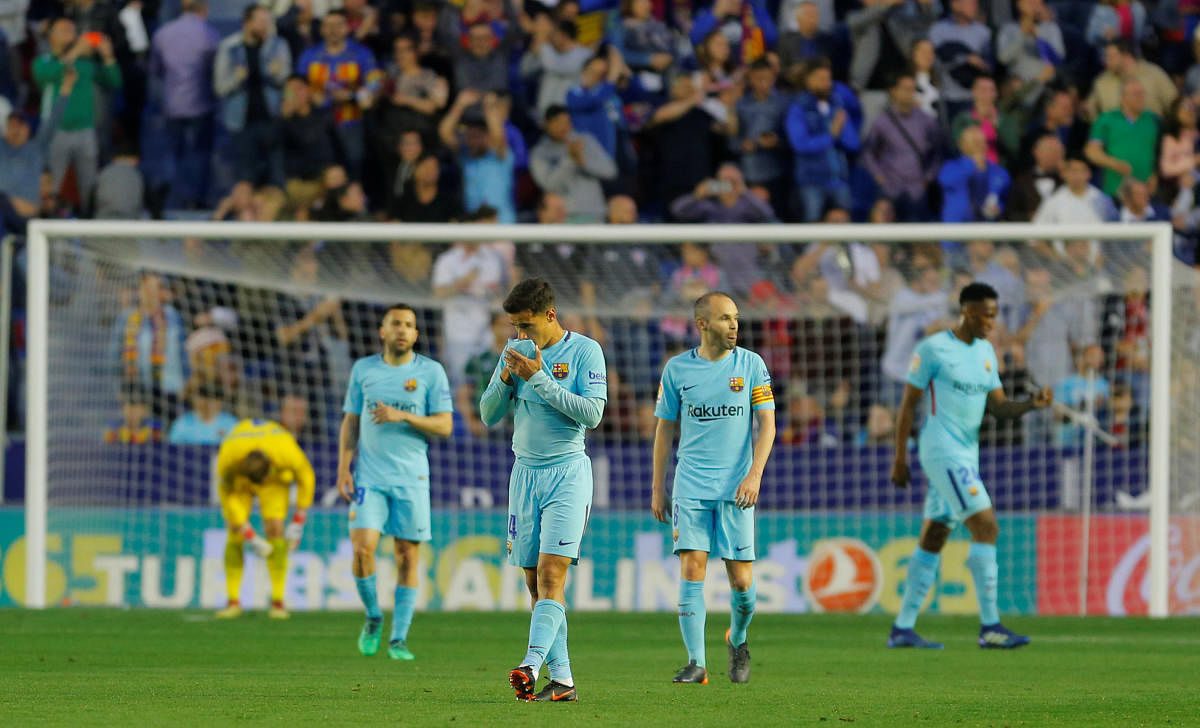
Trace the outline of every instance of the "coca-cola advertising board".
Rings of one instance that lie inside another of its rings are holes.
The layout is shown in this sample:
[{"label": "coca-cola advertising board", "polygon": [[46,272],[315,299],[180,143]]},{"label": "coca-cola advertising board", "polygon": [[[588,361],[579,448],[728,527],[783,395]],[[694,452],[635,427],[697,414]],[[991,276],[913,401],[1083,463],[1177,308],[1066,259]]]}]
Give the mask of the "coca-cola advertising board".
[{"label": "coca-cola advertising board", "polygon": [[[1087,575],[1087,614],[1119,616],[1147,614],[1149,597],[1149,518],[1144,514],[1131,515],[1100,515],[1092,517]],[[1071,615],[1079,613],[1079,583],[1083,520],[1078,516],[1041,516],[1037,522],[1037,609],[1041,615]],[[1169,609],[1171,614],[1200,614],[1200,517],[1175,517],[1170,520],[1169,544]]]}]

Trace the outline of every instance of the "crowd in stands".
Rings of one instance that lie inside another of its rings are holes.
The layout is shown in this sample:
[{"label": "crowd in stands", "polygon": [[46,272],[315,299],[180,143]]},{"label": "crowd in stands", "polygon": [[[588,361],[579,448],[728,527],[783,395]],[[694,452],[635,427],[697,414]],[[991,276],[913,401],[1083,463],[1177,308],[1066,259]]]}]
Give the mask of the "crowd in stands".
[{"label": "crowd in stands", "polygon": [[[32,217],[441,222],[731,223],[897,221],[1171,222],[1180,260],[1196,263],[1200,64],[1200,2],[1177,0],[689,0],[526,0],[283,0],[235,6],[211,0],[1,0],[0,10],[0,219],[16,235]],[[761,350],[775,373],[785,412],[780,437],[794,443],[884,442],[916,339],[948,324],[959,287],[971,278],[993,283],[1005,307],[997,342],[1015,393],[1026,379],[1058,387],[1069,401],[1083,396],[1077,379],[1091,367],[1109,374],[1103,403],[1136,434],[1147,404],[1147,255],[1115,262],[1093,242],[1048,240],[1020,246],[973,242],[899,246],[800,241],[783,247],[728,244],[633,247],[392,243],[378,259],[378,275],[402,297],[430,303],[426,335],[468,404],[504,327],[491,316],[497,297],[523,273],[550,279],[579,327],[610,344],[611,429],[646,436],[656,376],[664,357],[694,341],[686,304],[708,289],[731,290],[748,311],[747,344]],[[186,293],[198,283],[150,274],[124,283],[131,305],[114,315],[112,363],[121,376],[125,417],[112,437],[210,438],[225,411],[243,407],[235,392],[254,358],[263,370],[320,372],[296,383],[309,403],[338,389],[348,358],[370,351],[375,323],[369,307],[342,301],[231,291],[199,304]],[[296,284],[319,280],[328,249],[313,243],[286,251]],[[605,303],[620,300],[627,317],[606,314]],[[137,413],[165,424],[139,430]],[[1079,433],[1057,428],[1064,444]]]}]

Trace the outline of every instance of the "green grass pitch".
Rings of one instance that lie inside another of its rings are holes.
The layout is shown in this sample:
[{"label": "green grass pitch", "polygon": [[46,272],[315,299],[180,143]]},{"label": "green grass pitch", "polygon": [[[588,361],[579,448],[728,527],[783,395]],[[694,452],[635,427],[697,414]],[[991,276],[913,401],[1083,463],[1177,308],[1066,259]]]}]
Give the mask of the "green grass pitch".
[{"label": "green grass pitch", "polygon": [[730,685],[723,636],[729,616],[711,613],[708,622],[710,685],[674,686],[669,681],[684,655],[675,618],[669,614],[570,613],[571,654],[581,700],[576,704],[517,704],[505,680],[523,655],[528,625],[527,614],[417,614],[409,644],[418,658],[410,664],[357,655],[355,643],[361,617],[352,613],[298,613],[288,622],[274,622],[255,612],[233,622],[219,622],[202,612],[63,609],[40,612],[0,611],[0,725],[7,726],[416,726],[578,727],[587,725],[706,726],[1177,726],[1200,725],[1200,623],[1193,619],[1013,618],[1008,624],[1033,636],[1032,646],[1013,652],[979,650],[974,619],[927,617],[918,624],[923,635],[947,643],[945,652],[884,649],[888,617],[757,615],[751,629],[752,683]]}]

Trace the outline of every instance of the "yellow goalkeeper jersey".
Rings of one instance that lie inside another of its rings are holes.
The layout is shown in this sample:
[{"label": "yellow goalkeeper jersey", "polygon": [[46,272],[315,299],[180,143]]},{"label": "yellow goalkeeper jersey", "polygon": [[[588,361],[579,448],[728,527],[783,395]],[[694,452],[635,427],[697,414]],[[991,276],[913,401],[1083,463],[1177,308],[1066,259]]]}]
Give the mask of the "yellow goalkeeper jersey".
[{"label": "yellow goalkeeper jersey", "polygon": [[[292,435],[280,425],[272,421],[247,419],[239,422],[225,438],[219,449],[217,467],[221,482],[221,492],[222,498],[237,491],[256,491],[267,486],[287,486],[294,481],[297,485],[297,508],[308,509],[313,502],[315,487],[315,475],[310,462]],[[235,475],[236,468],[249,453],[256,450],[262,451],[271,461],[270,471],[263,483],[256,485],[243,476]]]}]

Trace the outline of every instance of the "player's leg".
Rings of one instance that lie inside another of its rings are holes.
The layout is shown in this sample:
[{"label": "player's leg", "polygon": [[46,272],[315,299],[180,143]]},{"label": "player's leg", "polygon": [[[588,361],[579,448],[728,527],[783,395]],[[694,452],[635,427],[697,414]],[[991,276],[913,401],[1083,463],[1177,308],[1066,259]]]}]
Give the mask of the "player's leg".
[{"label": "player's leg", "polygon": [[925,640],[914,631],[916,620],[936,580],[940,557],[940,552],[953,528],[953,520],[947,505],[932,485],[925,500],[925,515],[916,547],[908,563],[903,599],[887,643],[888,647],[912,647],[934,649],[943,649],[943,644]]},{"label": "player's leg", "polygon": [[394,608],[391,634],[389,640],[388,656],[393,659],[410,660],[415,659],[407,646],[407,636],[412,622],[418,591],[419,553],[420,542],[430,539],[431,529],[430,507],[428,491],[417,489],[408,489],[393,494],[389,502],[389,518],[384,532],[393,536],[397,570],[397,583],[394,594]]},{"label": "player's leg", "polygon": [[244,569],[244,550],[245,542],[243,534],[249,519],[252,502],[252,494],[236,492],[224,496],[221,500],[222,513],[227,527],[227,540],[224,556],[224,563],[227,593],[227,605],[216,613],[217,618],[236,618],[242,614],[239,595]]},{"label": "player's leg", "polygon": [[729,652],[729,676],[732,682],[741,683],[748,682],[750,674],[750,655],[748,644],[747,631],[754,614],[756,603],[756,587],[753,579],[754,543],[754,508],[741,509],[731,502],[722,502],[719,507],[714,553],[724,559],[731,589],[731,622],[726,634],[726,641]]},{"label": "player's leg", "polygon": [[[513,466],[510,476],[507,542],[508,562],[524,570],[533,608],[535,615],[540,595],[538,587],[539,548],[541,535],[540,508],[534,501],[535,495],[532,489],[536,471],[518,463]],[[519,700],[531,700],[534,696],[534,689],[537,677],[536,671],[529,666],[520,665],[509,672],[509,682]],[[533,627],[533,617],[531,617],[531,635]]]},{"label": "player's leg", "polygon": [[284,605],[289,548],[284,535],[284,529],[289,497],[288,488],[281,485],[268,485],[259,490],[259,503],[264,522],[264,534],[272,548],[271,552],[266,558],[267,569],[271,584],[271,606],[268,612],[268,616],[275,619],[284,619],[290,617]]},{"label": "player's leg", "polygon": [[378,603],[377,593],[375,556],[380,538],[388,518],[389,508],[387,497],[382,493],[373,489],[356,487],[349,514],[349,529],[353,553],[352,570],[358,592],[365,609],[365,620],[358,639],[358,650],[365,656],[374,655],[379,649],[382,627],[382,613]]},{"label": "player's leg", "polygon": [[707,683],[706,659],[704,640],[706,609],[703,590],[709,553],[713,546],[716,524],[715,502],[678,498],[672,502],[672,534],[675,552],[680,558],[681,575],[678,607],[678,616],[681,633],[688,656],[688,662],[672,680],[678,683]]},{"label": "player's leg", "polygon": [[407,648],[407,638],[413,619],[418,590],[419,555],[420,543],[395,537],[394,541],[397,572],[397,583],[394,594],[394,609],[388,655],[392,659],[411,660],[415,657]]},{"label": "player's leg", "polygon": [[972,575],[979,605],[981,626],[978,644],[985,648],[1014,648],[1024,646],[1030,642],[1030,637],[1013,633],[1001,624],[998,607],[998,569],[996,545],[999,529],[994,509],[989,507],[970,516],[963,520],[972,537],[966,564]]},{"label": "player's leg", "polygon": [[568,567],[577,559],[590,511],[592,487],[590,460],[582,459],[542,471],[535,489],[536,500],[541,507],[537,586],[528,650],[522,665],[531,667],[537,674],[538,646],[547,645],[542,662],[549,670],[550,684],[533,698],[538,701],[571,702],[578,700],[569,658],[567,618],[565,604],[565,584]]}]

